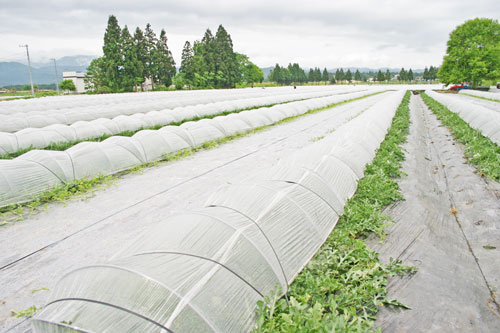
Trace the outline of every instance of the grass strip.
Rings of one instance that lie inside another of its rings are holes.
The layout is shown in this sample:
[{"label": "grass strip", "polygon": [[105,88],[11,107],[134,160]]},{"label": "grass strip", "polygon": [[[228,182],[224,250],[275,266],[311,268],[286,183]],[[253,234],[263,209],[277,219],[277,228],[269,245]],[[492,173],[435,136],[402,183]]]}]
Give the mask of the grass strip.
[{"label": "grass strip", "polygon": [[462,93],[462,95],[464,95],[480,99],[491,101],[495,102],[500,103],[500,100],[493,99],[481,96],[471,95],[473,94]]},{"label": "grass strip", "polygon": [[164,163],[172,162],[191,155],[199,151],[216,148],[220,145],[245,136],[262,131],[270,127],[293,121],[301,117],[328,109],[383,93],[383,91],[355,98],[332,104],[325,107],[311,110],[303,114],[286,118],[273,124],[263,126],[244,132],[219,139],[206,142],[197,147],[189,148],[163,155],[162,159],[154,162],[145,163],[124,171],[111,175],[106,176],[100,175],[90,178],[77,180],[57,186],[38,195],[28,202],[12,204],[0,208],[0,226],[9,224],[17,220],[21,220],[27,215],[31,215],[50,202],[59,202],[64,203],[69,199],[77,196],[82,197],[87,194],[91,194],[103,185],[110,184],[116,179],[128,173],[137,172],[149,167]]},{"label": "grass strip", "polygon": [[345,214],[341,216],[334,230],[313,258],[290,286],[288,294],[289,304],[276,293],[257,303],[258,320],[255,332],[339,332],[351,331],[364,332],[372,329],[378,309],[384,305],[405,306],[395,300],[387,299],[387,277],[406,273],[414,268],[402,266],[400,261],[392,261],[386,265],[379,262],[377,253],[369,249],[363,239],[369,234],[374,233],[382,238],[390,217],[381,213],[386,206],[403,199],[399,186],[394,179],[403,176],[400,170],[404,155],[400,145],[405,142],[409,131],[409,104],[410,92],[407,92],[395,115],[391,126],[372,163],[366,167],[364,177],[359,182],[355,195],[346,203]]},{"label": "grass strip", "polygon": [[465,156],[466,160],[477,168],[481,176],[485,176],[498,182],[500,181],[500,146],[484,135],[479,131],[473,128],[456,113],[452,112],[448,108],[424,93],[420,95],[427,106],[437,117],[451,132],[456,140],[465,146]]}]

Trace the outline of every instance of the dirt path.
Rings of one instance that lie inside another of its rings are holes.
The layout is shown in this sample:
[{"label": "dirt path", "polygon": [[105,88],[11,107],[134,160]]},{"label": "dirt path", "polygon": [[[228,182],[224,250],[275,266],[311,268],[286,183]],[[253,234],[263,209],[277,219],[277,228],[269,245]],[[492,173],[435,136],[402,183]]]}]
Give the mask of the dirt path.
[{"label": "dirt path", "polygon": [[[378,315],[376,324],[387,332],[500,332],[500,317],[493,314],[492,310],[498,311],[498,305],[490,300],[495,292],[500,295],[500,217],[499,184],[488,181],[474,173],[475,169],[465,162],[462,147],[454,141],[450,133],[425,106],[420,97],[411,96],[411,127],[408,142],[404,147],[407,151],[403,171],[409,175],[400,181],[401,189],[406,200],[387,209],[386,213],[393,217],[396,223],[387,229],[388,235],[383,243],[372,244],[373,248],[380,253],[382,262],[389,261],[389,257],[401,259],[405,264],[419,267],[417,273],[411,276],[391,279],[388,287],[389,297],[394,298],[411,307],[411,310],[383,309]],[[496,302],[500,302],[500,297],[496,295]]]}]

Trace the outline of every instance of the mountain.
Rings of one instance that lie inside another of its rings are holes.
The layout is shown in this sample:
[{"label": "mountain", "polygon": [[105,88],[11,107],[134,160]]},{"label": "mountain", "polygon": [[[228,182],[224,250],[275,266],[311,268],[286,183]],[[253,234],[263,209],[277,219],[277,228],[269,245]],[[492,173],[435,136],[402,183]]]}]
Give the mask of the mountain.
[{"label": "mountain", "polygon": [[[0,87],[11,85],[18,85],[29,84],[29,75],[28,66],[20,62],[0,62]],[[62,79],[62,71],[76,71],[85,72],[92,59],[96,58],[96,56],[80,55],[75,56],[66,56],[56,60],[59,83]],[[32,70],[33,82],[36,84],[41,84],[54,83],[55,81],[54,65],[52,61],[47,62],[32,63]]]}]

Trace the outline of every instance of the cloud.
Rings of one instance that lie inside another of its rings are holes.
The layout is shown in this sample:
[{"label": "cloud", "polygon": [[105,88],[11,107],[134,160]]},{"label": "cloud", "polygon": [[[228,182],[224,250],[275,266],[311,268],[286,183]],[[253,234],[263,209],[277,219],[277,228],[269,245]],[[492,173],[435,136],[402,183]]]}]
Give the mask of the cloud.
[{"label": "cloud", "polygon": [[100,54],[108,15],[113,14],[118,18],[120,25],[128,25],[132,30],[137,26],[144,27],[149,21],[158,34],[162,28],[166,30],[174,57],[180,63],[180,54],[185,40],[201,39],[205,28],[216,29],[219,24],[223,24],[232,36],[236,50],[249,55],[254,62],[261,66],[269,66],[278,63],[298,62],[304,66],[336,67],[340,66],[399,67],[416,68],[439,64],[443,56],[448,35],[458,24],[475,17],[500,17],[500,8],[496,0],[484,0],[461,2],[449,0],[432,1],[358,0],[344,1],[250,0],[174,1],[156,0],[139,2],[110,0],[106,1],[47,0],[41,3],[36,1],[8,1],[3,0],[0,16],[0,34],[2,38],[0,61],[24,58],[18,44],[29,43],[34,58],[53,57],[78,54]]}]

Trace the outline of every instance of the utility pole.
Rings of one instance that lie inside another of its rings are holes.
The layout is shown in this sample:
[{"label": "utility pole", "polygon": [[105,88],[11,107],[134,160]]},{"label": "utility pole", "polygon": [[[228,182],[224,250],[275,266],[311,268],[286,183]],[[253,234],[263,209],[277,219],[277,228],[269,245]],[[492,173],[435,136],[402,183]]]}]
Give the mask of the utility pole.
[{"label": "utility pole", "polygon": [[56,81],[56,85],[57,95],[59,95],[59,91],[58,76],[56,64],[56,60],[55,58],[51,58],[51,61],[52,59],[54,63],[55,77]]},{"label": "utility pole", "polygon": [[32,77],[31,67],[29,55],[28,46],[27,44],[25,45],[21,45],[18,47],[25,47],[26,49],[28,62],[29,72],[31,88],[31,92],[33,97],[35,97],[34,90],[33,82]]}]

